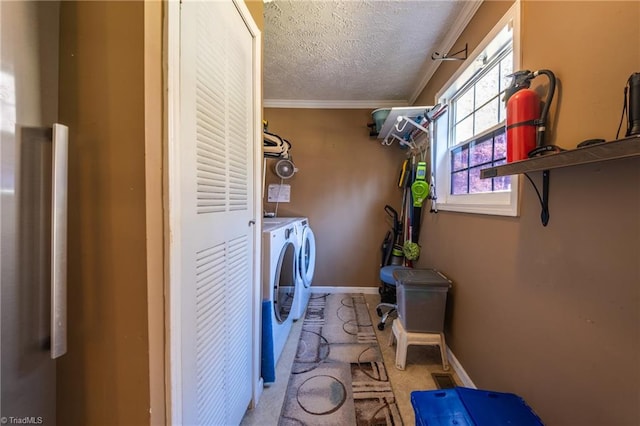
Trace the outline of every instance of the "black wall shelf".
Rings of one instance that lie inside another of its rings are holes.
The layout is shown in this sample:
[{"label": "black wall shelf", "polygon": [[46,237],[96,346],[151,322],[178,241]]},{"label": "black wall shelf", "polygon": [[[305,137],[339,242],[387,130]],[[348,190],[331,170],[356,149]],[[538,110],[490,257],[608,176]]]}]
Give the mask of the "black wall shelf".
[{"label": "black wall shelf", "polygon": [[537,171],[541,171],[564,167],[616,159],[640,156],[640,135],[631,137],[561,152],[519,161],[499,166],[489,168],[481,170],[481,178],[489,178]]},{"label": "black wall shelf", "polygon": [[640,134],[635,136],[583,147],[548,155],[523,160],[499,166],[491,167],[480,171],[481,178],[490,178],[539,171],[543,171],[543,192],[541,196],[532,180],[527,176],[534,186],[540,200],[542,210],[541,219],[543,226],[547,226],[549,219],[549,208],[548,201],[550,170],[559,168],[610,160],[640,156]]}]

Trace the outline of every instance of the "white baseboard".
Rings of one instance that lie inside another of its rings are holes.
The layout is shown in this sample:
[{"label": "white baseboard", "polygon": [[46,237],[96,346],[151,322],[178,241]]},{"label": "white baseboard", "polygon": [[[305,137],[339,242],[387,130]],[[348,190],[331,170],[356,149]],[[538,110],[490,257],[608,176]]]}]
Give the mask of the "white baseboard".
[{"label": "white baseboard", "polygon": [[464,369],[459,361],[455,356],[449,347],[447,345],[447,356],[450,364],[453,368],[458,377],[462,382],[463,386],[470,388],[477,389],[477,386],[473,382]]},{"label": "white baseboard", "polygon": [[339,287],[319,286],[315,286],[311,285],[311,292],[314,294],[331,293],[336,294],[355,293],[374,294],[378,294],[378,287]]}]

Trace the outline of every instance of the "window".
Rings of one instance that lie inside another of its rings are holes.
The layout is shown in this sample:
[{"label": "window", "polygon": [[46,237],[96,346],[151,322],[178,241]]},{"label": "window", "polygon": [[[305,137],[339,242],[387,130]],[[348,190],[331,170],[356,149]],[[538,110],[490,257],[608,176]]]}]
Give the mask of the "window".
[{"label": "window", "polygon": [[497,129],[489,132],[469,142],[458,145],[450,151],[451,163],[451,194],[455,195],[493,192],[510,190],[510,176],[506,176],[489,179],[480,179],[480,173],[481,169],[506,163],[506,136],[504,126],[501,126]]},{"label": "window", "polygon": [[519,4],[517,1],[502,19],[470,56],[462,67],[436,96],[436,102],[447,106],[446,112],[436,120],[433,133],[432,161],[435,171],[439,209],[478,213],[518,216],[518,176],[508,176],[489,179],[480,179],[480,169],[506,163],[506,136],[505,129],[506,113],[503,98],[505,89],[510,83],[509,76],[518,65],[518,28]]}]

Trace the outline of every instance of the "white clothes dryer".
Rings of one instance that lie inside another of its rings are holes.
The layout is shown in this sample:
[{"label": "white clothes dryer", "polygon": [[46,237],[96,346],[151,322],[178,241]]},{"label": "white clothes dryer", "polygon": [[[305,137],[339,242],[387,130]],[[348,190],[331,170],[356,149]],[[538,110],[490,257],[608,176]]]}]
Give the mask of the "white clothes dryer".
[{"label": "white clothes dryer", "polygon": [[266,217],[262,219],[263,231],[265,227],[271,227],[271,228],[279,226],[283,226],[295,222],[301,218],[294,217]]},{"label": "white clothes dryer", "polygon": [[294,225],[296,229],[296,234],[298,238],[297,267],[297,294],[293,304],[292,311],[293,319],[297,320],[303,317],[311,296],[311,286],[315,270],[316,256],[316,246],[314,234],[309,224],[308,218],[295,218]]},{"label": "white clothes dryer", "polygon": [[262,266],[262,376],[265,383],[271,383],[275,381],[275,367],[288,337],[294,316],[292,314],[292,307],[296,302],[297,237],[295,227],[290,221],[280,223],[263,223],[262,242],[263,259]]},{"label": "white clothes dryer", "polygon": [[303,317],[307,306],[311,296],[311,286],[315,270],[316,256],[316,246],[314,234],[309,224],[308,218],[304,217],[275,217],[275,218],[263,218],[263,226],[268,226],[290,224],[294,225],[297,238],[296,251],[297,268],[296,271],[296,280],[297,286],[295,298],[293,300],[292,310],[293,320],[297,320]]}]

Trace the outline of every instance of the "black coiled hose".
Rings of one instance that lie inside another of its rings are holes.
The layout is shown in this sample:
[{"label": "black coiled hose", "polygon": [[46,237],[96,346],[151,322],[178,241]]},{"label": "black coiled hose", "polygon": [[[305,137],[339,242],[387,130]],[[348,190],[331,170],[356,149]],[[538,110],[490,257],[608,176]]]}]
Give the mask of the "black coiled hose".
[{"label": "black coiled hose", "polygon": [[543,108],[537,129],[538,129],[536,137],[536,146],[541,147],[544,143],[544,135],[546,130],[547,118],[551,103],[555,92],[556,84],[556,78],[553,72],[546,69],[541,69],[543,70],[538,70],[532,73],[534,78],[535,77],[541,74],[547,76],[550,82],[549,90],[548,90],[546,102],[544,104]]}]

